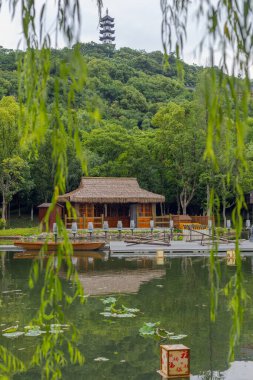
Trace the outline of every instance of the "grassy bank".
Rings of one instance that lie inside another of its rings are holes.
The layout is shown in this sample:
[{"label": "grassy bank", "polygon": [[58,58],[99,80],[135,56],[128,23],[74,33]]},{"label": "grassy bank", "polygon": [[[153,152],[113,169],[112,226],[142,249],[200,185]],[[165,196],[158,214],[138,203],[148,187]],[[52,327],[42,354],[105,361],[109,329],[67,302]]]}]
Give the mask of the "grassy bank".
[{"label": "grassy bank", "polygon": [[26,236],[35,235],[39,234],[39,227],[30,227],[26,228],[11,228],[3,230],[0,230],[0,237],[3,236],[3,237],[14,236]]}]

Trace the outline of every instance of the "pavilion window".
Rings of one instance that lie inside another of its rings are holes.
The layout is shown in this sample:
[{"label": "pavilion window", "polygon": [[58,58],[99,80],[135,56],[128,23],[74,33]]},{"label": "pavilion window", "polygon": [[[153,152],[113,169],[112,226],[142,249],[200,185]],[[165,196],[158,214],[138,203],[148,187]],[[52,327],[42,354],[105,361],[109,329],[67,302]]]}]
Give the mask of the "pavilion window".
[{"label": "pavilion window", "polygon": [[79,210],[80,216],[93,217],[94,217],[94,205],[92,204],[83,204],[79,206]]},{"label": "pavilion window", "polygon": [[104,214],[104,208],[103,204],[95,204],[94,207],[94,215],[95,217],[99,217]]},{"label": "pavilion window", "polygon": [[121,217],[128,217],[129,215],[129,206],[127,205],[119,205],[118,210],[118,216]]},{"label": "pavilion window", "polygon": [[110,204],[112,205],[108,205],[107,212],[108,217],[117,217],[118,215],[118,206],[114,204]]},{"label": "pavilion window", "polygon": [[150,204],[139,204],[138,207],[138,215],[141,217],[151,217],[152,215],[152,205]]}]

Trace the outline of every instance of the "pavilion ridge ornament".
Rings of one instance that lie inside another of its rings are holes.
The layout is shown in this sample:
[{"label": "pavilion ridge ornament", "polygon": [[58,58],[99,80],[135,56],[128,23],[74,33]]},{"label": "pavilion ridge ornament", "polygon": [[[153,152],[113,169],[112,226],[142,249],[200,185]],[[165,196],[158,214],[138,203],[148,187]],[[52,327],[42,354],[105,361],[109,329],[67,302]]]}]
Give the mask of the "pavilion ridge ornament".
[{"label": "pavilion ridge ornament", "polygon": [[106,11],[106,15],[100,19],[100,34],[99,39],[105,44],[113,44],[113,41],[115,41],[115,35],[114,37],[115,32],[114,25],[114,18],[110,17],[108,13],[108,8]]},{"label": "pavilion ridge ornament", "polygon": [[190,349],[182,344],[175,345],[160,345],[160,367],[159,374],[168,379],[179,378],[190,377]]}]

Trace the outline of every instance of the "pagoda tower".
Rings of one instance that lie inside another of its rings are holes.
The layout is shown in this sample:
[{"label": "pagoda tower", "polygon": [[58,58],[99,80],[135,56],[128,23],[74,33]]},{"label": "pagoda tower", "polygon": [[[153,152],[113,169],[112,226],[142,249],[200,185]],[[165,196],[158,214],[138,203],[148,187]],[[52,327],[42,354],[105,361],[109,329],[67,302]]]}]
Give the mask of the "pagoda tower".
[{"label": "pagoda tower", "polygon": [[105,44],[112,44],[115,39],[114,32],[115,34],[114,23],[114,18],[110,17],[108,13],[108,8],[106,11],[106,15],[100,19],[100,34],[99,39]]}]

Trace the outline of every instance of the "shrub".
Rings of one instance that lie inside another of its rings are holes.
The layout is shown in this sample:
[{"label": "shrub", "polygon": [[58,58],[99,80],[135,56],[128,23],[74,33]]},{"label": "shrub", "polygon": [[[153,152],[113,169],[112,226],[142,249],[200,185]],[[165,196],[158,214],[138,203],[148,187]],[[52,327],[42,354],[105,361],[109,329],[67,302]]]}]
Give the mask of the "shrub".
[{"label": "shrub", "polygon": [[0,218],[0,230],[5,228],[6,224],[6,220],[2,218]]}]

